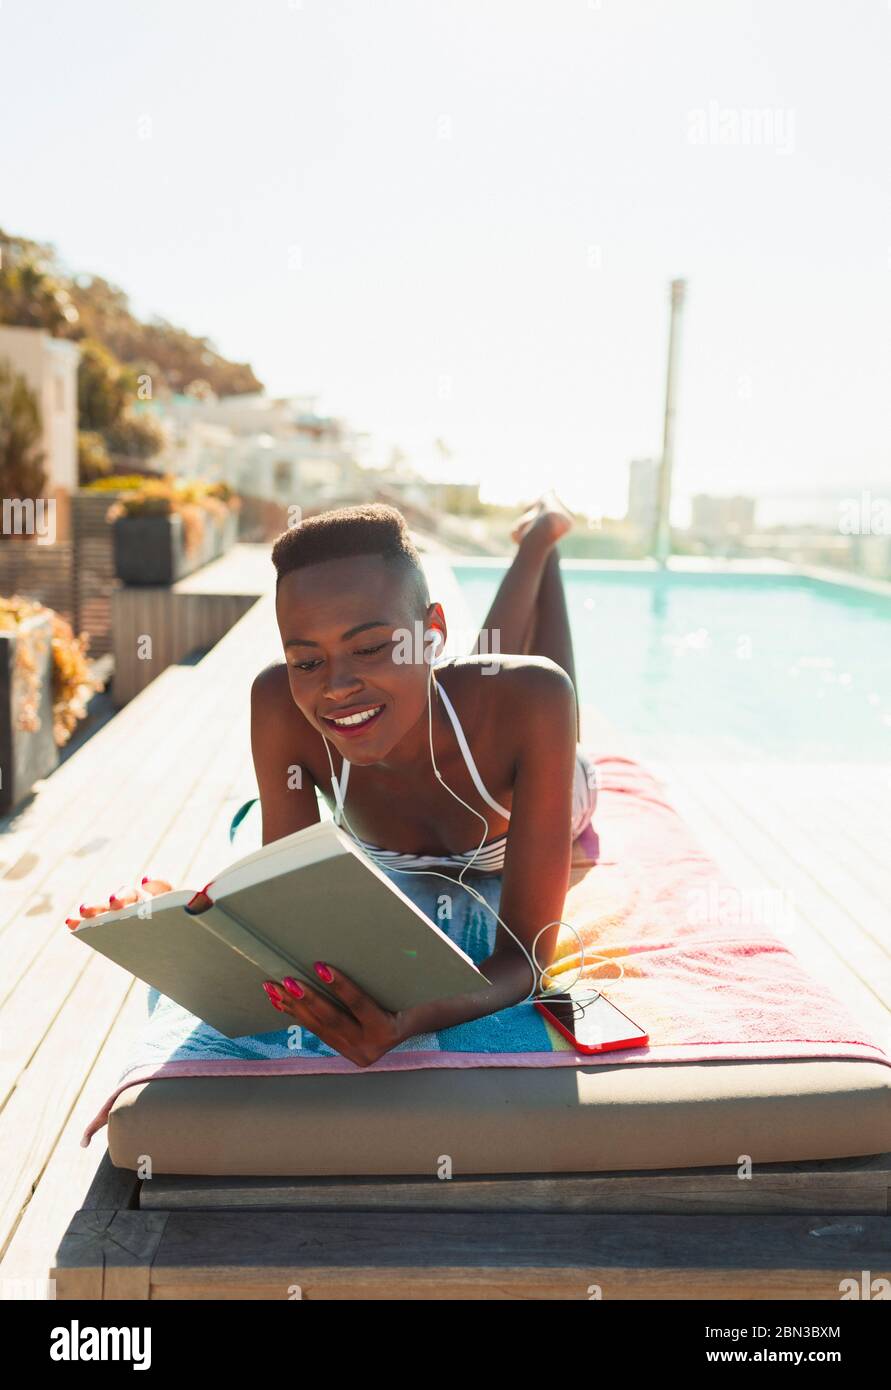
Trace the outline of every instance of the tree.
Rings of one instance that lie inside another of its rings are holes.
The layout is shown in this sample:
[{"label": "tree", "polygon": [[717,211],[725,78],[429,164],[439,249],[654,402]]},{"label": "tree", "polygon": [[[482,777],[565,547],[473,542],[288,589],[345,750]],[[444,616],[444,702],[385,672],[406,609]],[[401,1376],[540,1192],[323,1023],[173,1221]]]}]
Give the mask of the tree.
[{"label": "tree", "polygon": [[56,336],[70,336],[78,321],[78,312],[63,278],[56,273],[53,264],[53,249],[16,238],[8,238],[0,230],[0,323],[21,327],[41,328]]},{"label": "tree", "polygon": [[114,424],[104,431],[104,440],[110,454],[116,458],[141,462],[153,457],[162,450],[167,441],[164,429],[153,416],[122,414]]},{"label": "tree", "polygon": [[42,433],[42,423],[39,405],[24,376],[16,373],[8,360],[2,359],[0,363],[0,487],[4,498],[38,498],[43,494],[46,483],[46,475],[44,467],[45,453],[38,446]]},{"label": "tree", "polygon": [[78,398],[79,428],[84,431],[104,430],[114,425],[120,417],[136,385],[130,373],[103,344],[91,339],[85,339],[80,343],[81,355],[78,367]]},{"label": "tree", "polygon": [[[160,318],[144,324],[131,311],[126,293],[100,276],[73,273],[61,263],[53,246],[9,235],[0,227],[0,323],[41,328],[55,336],[81,341],[93,340],[103,344],[118,362],[151,379],[152,397],[182,391],[197,378],[206,380],[217,396],[263,391],[263,387],[248,363],[232,363],[218,353],[208,338],[195,336]],[[82,421],[82,429],[93,428]]]},{"label": "tree", "polygon": [[112,463],[102,436],[96,432],[79,431],[78,436],[78,482],[81,487],[110,474],[112,470]]}]

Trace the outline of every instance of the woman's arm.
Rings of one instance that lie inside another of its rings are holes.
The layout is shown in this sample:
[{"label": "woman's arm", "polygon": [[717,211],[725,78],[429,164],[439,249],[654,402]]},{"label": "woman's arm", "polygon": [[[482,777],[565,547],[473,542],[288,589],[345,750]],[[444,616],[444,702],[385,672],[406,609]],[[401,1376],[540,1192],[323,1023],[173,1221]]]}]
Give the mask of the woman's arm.
[{"label": "woman's arm", "polygon": [[255,679],[251,689],[251,746],[262,811],[262,841],[264,845],[319,822],[320,814],[313,780],[302,761],[301,732],[305,729],[306,721],[292,699],[284,662],[266,667]]},{"label": "woman's arm", "polygon": [[517,766],[498,914],[522,942],[537,964],[534,980],[528,961],[511,936],[499,924],[493,954],[478,967],[493,984],[488,991],[433,1002],[403,1011],[403,1039],[421,1032],[435,1031],[507,1008],[540,989],[540,974],[553,960],[560,925],[553,925],[538,938],[533,955],[533,941],[542,927],[561,919],[570,877],[572,857],[571,823],[577,735],[575,690],[569,677],[556,663],[515,669],[518,734]]}]

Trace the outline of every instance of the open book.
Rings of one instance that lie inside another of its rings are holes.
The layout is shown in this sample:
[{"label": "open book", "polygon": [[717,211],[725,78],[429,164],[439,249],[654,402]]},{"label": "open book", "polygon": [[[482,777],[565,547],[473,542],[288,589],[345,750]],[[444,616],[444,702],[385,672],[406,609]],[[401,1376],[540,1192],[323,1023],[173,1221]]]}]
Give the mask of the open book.
[{"label": "open book", "polygon": [[329,819],[266,845],[228,867],[198,893],[177,889],[82,922],[71,934],[136,975],[228,1037],[274,1032],[288,1026],[288,1016],[272,1008],[261,982],[291,976],[344,1007],[312,967],[320,959],[350,977],[384,1009],[394,1011],[458,994],[480,992],[490,984],[469,958]]}]

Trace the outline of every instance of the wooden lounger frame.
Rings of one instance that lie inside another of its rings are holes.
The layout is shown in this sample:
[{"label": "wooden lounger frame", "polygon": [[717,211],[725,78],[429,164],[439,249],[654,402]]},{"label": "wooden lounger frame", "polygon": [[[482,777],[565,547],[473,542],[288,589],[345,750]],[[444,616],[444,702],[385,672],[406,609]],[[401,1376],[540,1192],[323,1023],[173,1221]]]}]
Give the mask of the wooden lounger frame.
[{"label": "wooden lounger frame", "polygon": [[148,1182],[104,1159],[56,1254],[50,1273],[58,1300],[293,1299],[801,1299],[837,1301],[844,1297],[874,1297],[891,1274],[891,1153],[873,1156],[757,1166],[750,1180],[719,1168],[579,1174],[482,1176],[453,1178],[294,1178],[158,1176]]}]

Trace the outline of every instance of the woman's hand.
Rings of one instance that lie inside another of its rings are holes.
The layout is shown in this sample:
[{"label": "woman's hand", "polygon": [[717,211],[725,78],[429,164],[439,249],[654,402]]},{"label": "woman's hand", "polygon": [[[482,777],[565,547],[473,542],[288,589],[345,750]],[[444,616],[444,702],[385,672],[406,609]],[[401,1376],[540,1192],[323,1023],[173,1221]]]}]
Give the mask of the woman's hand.
[{"label": "woman's hand", "polygon": [[350,1011],[347,1015],[322,994],[289,977],[280,982],[266,981],[263,985],[271,1004],[280,1011],[288,1014],[332,1048],[362,1068],[369,1066],[407,1037],[404,1011],[393,1013],[383,1009],[348,977],[319,961],[314,966],[317,973]]},{"label": "woman's hand", "polygon": [[122,886],[109,896],[108,902],[90,905],[81,904],[78,910],[80,915],[66,917],[65,921],[70,930],[75,930],[80,924],[81,920],[93,918],[110,911],[118,910],[127,905],[171,890],[171,885],[164,880],[145,876],[138,888],[129,888]]}]

